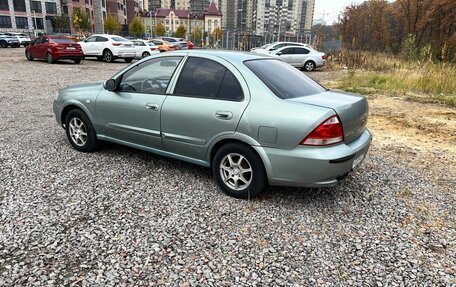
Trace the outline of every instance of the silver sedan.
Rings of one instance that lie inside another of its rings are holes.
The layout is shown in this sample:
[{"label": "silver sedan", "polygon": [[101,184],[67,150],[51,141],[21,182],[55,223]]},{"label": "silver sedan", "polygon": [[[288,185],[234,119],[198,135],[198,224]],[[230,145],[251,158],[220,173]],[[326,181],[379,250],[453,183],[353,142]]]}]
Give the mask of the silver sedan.
[{"label": "silver sedan", "polygon": [[213,51],[178,51],[150,56],[125,68],[103,83],[83,84],[60,90],[53,104],[53,108],[57,121],[66,131],[70,143],[77,151],[88,152],[96,150],[100,141],[110,141],[211,168],[215,180],[224,192],[238,198],[251,198],[259,194],[269,185],[317,187],[334,185],[362,162],[368,150],[372,137],[366,128],[368,104],[363,96],[327,90],[291,66],[271,57],[245,53]]}]

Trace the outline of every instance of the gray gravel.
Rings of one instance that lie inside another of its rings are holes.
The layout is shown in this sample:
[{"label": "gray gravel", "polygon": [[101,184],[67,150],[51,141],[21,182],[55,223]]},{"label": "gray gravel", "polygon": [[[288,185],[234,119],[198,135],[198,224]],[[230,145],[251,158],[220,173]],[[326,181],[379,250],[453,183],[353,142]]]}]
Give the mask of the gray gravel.
[{"label": "gray gravel", "polygon": [[[99,152],[87,154],[77,152],[68,144],[64,131],[54,121],[51,105],[57,89],[76,83],[104,80],[123,67],[125,63],[106,64],[95,61],[83,61],[82,65],[62,64],[49,65],[43,61],[26,62],[23,48],[0,50],[0,286],[311,286],[455,286],[455,184],[456,174],[447,171],[446,166],[440,163],[447,155],[437,150],[432,154],[424,154],[400,147],[382,147],[374,143],[365,163],[336,188],[320,189],[273,188],[254,201],[237,200],[224,195],[213,182],[210,170],[113,144],[105,144]],[[417,165],[415,159],[425,160],[433,168]]]}]

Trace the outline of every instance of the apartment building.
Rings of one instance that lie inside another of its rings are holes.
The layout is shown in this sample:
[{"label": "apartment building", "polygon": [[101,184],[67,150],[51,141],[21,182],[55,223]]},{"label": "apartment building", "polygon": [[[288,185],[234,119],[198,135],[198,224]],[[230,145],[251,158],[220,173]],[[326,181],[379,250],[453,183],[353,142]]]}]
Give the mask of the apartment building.
[{"label": "apartment building", "polygon": [[86,11],[90,18],[92,27],[90,32],[95,32],[95,27],[97,15],[96,6],[96,1],[100,1],[101,3],[103,19],[106,17],[106,2],[110,0],[61,0],[62,4],[62,15],[67,16],[70,23],[72,33],[76,33],[71,23],[71,16],[73,13],[74,8],[78,7]]},{"label": "apartment building", "polygon": [[28,0],[0,0],[0,32],[20,32],[29,33],[38,32],[53,33],[54,31],[53,18],[61,14],[61,7],[60,0],[44,0],[40,1]]}]

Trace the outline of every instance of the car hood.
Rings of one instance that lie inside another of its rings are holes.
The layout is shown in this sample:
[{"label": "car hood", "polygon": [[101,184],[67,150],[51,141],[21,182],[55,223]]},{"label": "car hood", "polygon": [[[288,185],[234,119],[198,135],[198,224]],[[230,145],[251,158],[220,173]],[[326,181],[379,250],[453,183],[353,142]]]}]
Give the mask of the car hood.
[{"label": "car hood", "polygon": [[60,97],[59,95],[60,100],[65,101],[72,100],[89,99],[91,100],[96,98],[96,97],[103,87],[103,82],[96,82],[94,83],[90,83],[80,84],[61,89],[59,92]]}]

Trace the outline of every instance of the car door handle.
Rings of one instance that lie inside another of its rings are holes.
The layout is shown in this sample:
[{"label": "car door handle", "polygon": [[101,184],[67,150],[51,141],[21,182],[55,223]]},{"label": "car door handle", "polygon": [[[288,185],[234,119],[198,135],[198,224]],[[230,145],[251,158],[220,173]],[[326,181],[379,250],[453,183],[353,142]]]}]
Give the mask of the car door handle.
[{"label": "car door handle", "polygon": [[231,112],[227,111],[217,111],[215,115],[218,119],[227,120],[228,120],[232,119],[233,115]]},{"label": "car door handle", "polygon": [[149,109],[154,111],[158,111],[159,107],[157,104],[151,104],[149,103],[145,105],[146,109]]}]

